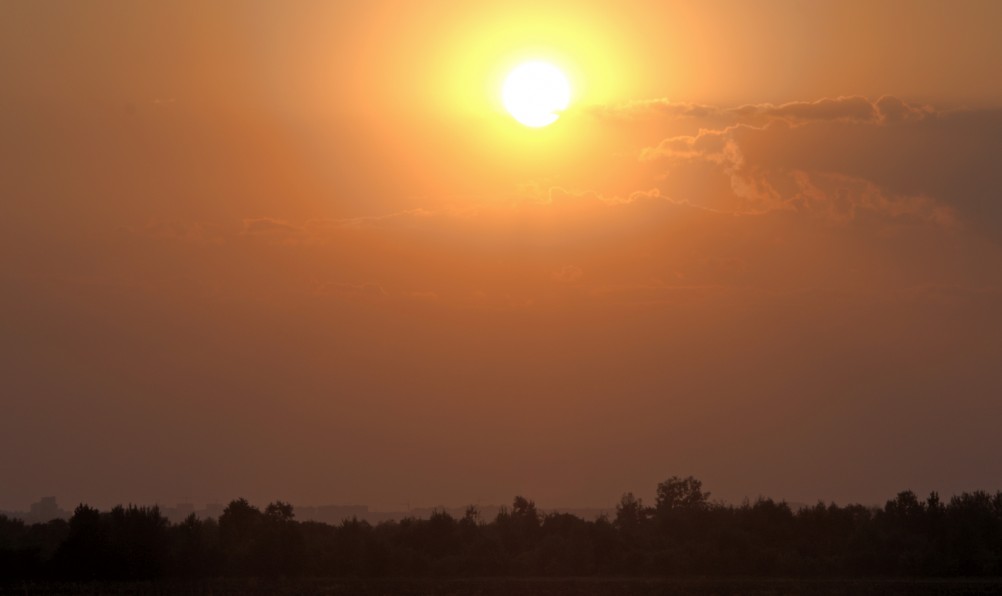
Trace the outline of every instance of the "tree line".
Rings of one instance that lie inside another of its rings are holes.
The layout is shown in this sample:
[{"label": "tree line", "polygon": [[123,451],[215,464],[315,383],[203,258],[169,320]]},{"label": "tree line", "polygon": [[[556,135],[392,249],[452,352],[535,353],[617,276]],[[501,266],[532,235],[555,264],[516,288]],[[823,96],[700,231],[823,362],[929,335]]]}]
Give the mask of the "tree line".
[{"label": "tree line", "polygon": [[658,484],[654,504],[649,507],[631,493],[624,494],[613,516],[588,521],[566,513],[542,514],[531,500],[518,496],[492,520],[483,520],[474,506],[459,518],[439,510],[426,519],[409,518],[375,524],[352,518],[337,525],[295,520],[293,506],[278,500],[261,510],[242,498],[231,502],[218,519],[189,517],[180,523],[170,524],[157,507],[119,506],[104,513],[81,503],[70,519],[30,524],[0,515],[0,579],[131,580],[166,578],[257,577],[689,576],[1002,576],[1002,492],[965,492],[943,502],[935,492],[923,500],[906,490],[881,507],[821,503],[794,511],[787,503],[764,498],[734,506],[712,502],[698,479],[673,477]]}]

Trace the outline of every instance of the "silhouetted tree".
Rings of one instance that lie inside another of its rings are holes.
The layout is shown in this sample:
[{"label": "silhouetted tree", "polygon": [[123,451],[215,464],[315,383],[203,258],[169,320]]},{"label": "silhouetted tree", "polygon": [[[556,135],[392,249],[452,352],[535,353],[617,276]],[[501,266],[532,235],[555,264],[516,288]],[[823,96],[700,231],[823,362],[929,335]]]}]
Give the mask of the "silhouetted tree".
[{"label": "silhouetted tree", "polygon": [[616,514],[614,525],[618,530],[628,535],[634,535],[647,520],[651,512],[644,506],[642,500],[634,496],[633,492],[628,492],[622,495],[620,502],[616,505]]},{"label": "silhouetted tree", "polygon": [[194,514],[190,514],[181,523],[169,528],[170,547],[169,568],[171,575],[183,577],[208,577],[219,574],[222,570],[223,558],[220,542],[218,525],[214,519],[201,520]]},{"label": "silhouetted tree", "polygon": [[266,508],[264,514],[271,520],[281,522],[285,522],[293,520],[294,516],[294,510],[292,505],[286,502],[280,501],[276,501],[269,504]]},{"label": "silhouetted tree", "polygon": [[110,556],[109,540],[106,527],[102,525],[100,511],[80,503],[69,521],[69,534],[66,540],[57,551],[54,558],[58,576],[75,579],[106,579],[111,577],[113,561]]},{"label": "silhouetted tree", "polygon": [[657,485],[654,513],[659,539],[651,546],[653,552],[651,565],[660,572],[673,575],[697,573],[700,559],[696,555],[703,546],[698,543],[708,539],[706,528],[712,518],[709,514],[709,493],[702,490],[702,482],[691,476],[681,478],[674,476]]},{"label": "silhouetted tree", "polygon": [[255,556],[261,566],[257,572],[262,575],[279,576],[287,576],[295,574],[303,564],[303,541],[294,518],[293,506],[287,502],[275,501],[267,506],[261,519],[262,523],[258,545],[259,549]]},{"label": "silhouetted tree", "polygon": [[168,550],[167,519],[162,516],[158,507],[140,507],[131,505],[127,507],[116,506],[106,516],[109,552],[107,556],[113,561],[114,570],[111,575],[118,579],[134,580],[139,579],[152,579],[161,575]]},{"label": "silhouetted tree", "polygon": [[[0,580],[34,577],[41,574],[43,561],[49,558],[56,547],[52,547],[52,540],[39,540],[32,536],[34,527],[27,527],[22,520],[10,518],[4,515],[0,515]],[[65,531],[57,540],[65,539]],[[36,524],[37,527],[43,528],[49,525]],[[64,522],[59,523],[65,527]]]},{"label": "silhouetted tree", "polygon": [[710,493],[702,491],[702,482],[691,476],[683,478],[674,476],[657,485],[655,510],[659,514],[682,510],[690,511],[704,509],[708,506]]},{"label": "silhouetted tree", "polygon": [[525,560],[518,560],[518,555],[528,550],[538,536],[541,520],[534,502],[521,496],[515,496],[511,510],[502,508],[496,517],[494,525],[499,535],[502,545],[509,556],[509,564],[518,569],[525,570]]},{"label": "silhouetted tree", "polygon": [[220,543],[224,557],[226,570],[233,575],[253,575],[261,568],[261,530],[264,523],[264,515],[244,498],[229,502],[219,519]]},{"label": "silhouetted tree", "polygon": [[945,554],[951,565],[953,573],[964,575],[1002,575],[1002,492],[998,492],[993,496],[984,491],[975,491],[970,493],[965,492],[952,497],[946,511],[949,534],[948,547]]}]

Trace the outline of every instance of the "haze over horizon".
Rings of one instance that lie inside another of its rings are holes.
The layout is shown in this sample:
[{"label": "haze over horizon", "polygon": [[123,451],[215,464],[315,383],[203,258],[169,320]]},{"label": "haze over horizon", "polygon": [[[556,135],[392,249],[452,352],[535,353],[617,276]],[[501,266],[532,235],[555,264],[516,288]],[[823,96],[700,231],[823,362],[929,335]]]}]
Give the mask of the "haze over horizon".
[{"label": "haze over horizon", "polygon": [[[882,503],[900,491],[1002,490],[1002,176],[1002,3],[988,1],[538,2],[236,2],[90,0],[0,3],[0,471],[0,510],[24,510],[41,496],[57,495],[61,504],[268,502],[366,504],[375,509],[508,503],[521,494],[543,507],[612,507],[627,490],[650,501],[657,483],[673,475],[698,477],[714,498],[733,503],[760,495],[795,502]],[[504,112],[499,89],[506,71],[528,59],[548,59],[568,74],[571,106],[548,128],[526,129]]]}]

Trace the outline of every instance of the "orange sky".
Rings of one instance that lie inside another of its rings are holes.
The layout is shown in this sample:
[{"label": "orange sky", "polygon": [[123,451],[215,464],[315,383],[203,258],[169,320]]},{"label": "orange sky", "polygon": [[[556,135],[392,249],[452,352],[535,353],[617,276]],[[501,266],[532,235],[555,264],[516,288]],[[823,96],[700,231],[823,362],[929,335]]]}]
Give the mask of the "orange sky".
[{"label": "orange sky", "polygon": [[[650,497],[658,480],[693,473],[717,496],[877,502],[900,490],[1002,490],[997,422],[1002,414],[1002,248],[1002,78],[1002,3],[980,2],[234,2],[90,1],[0,4],[0,254],[1,510],[22,509],[45,493],[69,504],[283,499],[297,503],[367,503],[376,508],[501,503],[523,493],[545,506],[611,506],[625,490]],[[575,87],[572,105],[550,128],[525,129],[503,113],[498,86],[509,68],[530,57],[560,64]]]}]

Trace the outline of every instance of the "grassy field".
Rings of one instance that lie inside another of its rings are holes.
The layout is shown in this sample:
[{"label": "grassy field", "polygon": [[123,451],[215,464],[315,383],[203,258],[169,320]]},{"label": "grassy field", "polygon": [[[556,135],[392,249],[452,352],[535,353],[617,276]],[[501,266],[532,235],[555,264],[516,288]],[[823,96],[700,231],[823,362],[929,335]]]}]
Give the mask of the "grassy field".
[{"label": "grassy field", "polygon": [[303,580],[218,580],[194,582],[123,583],[98,582],[92,583],[28,583],[0,584],[0,595],[39,596],[75,595],[142,596],[241,596],[245,595],[372,596],[994,596],[1002,594],[1002,579],[956,579],[946,580],[892,579],[883,580],[725,579],[571,579],[467,579],[445,580],[349,580],[327,579]]}]

